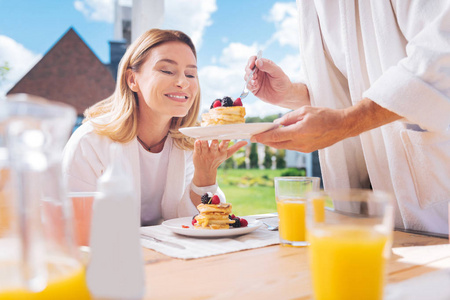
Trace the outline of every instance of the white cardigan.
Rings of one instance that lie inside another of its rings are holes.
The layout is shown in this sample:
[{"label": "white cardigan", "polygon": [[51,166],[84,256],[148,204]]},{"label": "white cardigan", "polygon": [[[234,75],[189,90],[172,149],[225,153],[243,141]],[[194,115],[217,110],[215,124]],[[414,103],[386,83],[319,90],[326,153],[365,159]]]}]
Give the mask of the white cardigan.
[{"label": "white cardigan", "polygon": [[450,1],[446,0],[399,0],[341,0],[331,1],[297,0],[300,28],[300,46],[303,76],[309,90],[312,106],[323,106],[340,109],[354,104],[366,97],[405,118],[340,142],[319,152],[325,188],[368,187],[369,179],[373,189],[391,192],[397,197],[395,227],[448,233],[448,204],[450,197]]},{"label": "white cardigan", "polygon": [[[89,121],[78,128],[73,134],[66,145],[63,154],[62,170],[69,192],[83,192],[96,191],[96,186],[97,180],[104,172],[110,161],[109,147],[113,141],[108,138],[94,133],[92,124]],[[168,165],[166,185],[161,205],[162,211],[162,216],[164,220],[175,218],[195,215],[199,212],[190,199],[190,186],[194,172],[194,167],[192,159],[193,155],[193,151],[187,151],[179,149],[172,142],[172,147]],[[127,160],[131,168],[133,176],[135,189],[137,192],[137,203],[139,203],[139,216],[140,214],[141,184],[138,145],[137,139],[133,139],[132,141],[126,144],[122,144],[124,156],[124,160]],[[216,194],[218,194],[222,202],[226,201],[222,191],[218,188]]]}]

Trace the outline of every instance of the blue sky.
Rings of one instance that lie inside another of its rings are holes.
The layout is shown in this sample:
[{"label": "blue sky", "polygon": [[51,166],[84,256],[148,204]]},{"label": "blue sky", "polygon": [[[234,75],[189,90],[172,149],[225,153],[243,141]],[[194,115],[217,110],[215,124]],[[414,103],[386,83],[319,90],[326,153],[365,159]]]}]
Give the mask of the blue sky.
[{"label": "blue sky", "polygon": [[[202,108],[206,109],[215,98],[226,96],[237,97],[244,86],[244,70],[248,57],[255,54],[260,49],[264,50],[263,56],[269,58],[281,66],[293,81],[298,80],[300,65],[297,41],[296,1],[244,0],[165,0],[165,13],[162,28],[182,30],[192,37],[197,48],[200,84],[202,91]],[[58,40],[70,27],[74,28],[102,62],[109,63],[109,46],[108,41],[113,40],[114,31],[113,18],[113,0],[21,0],[17,1],[7,0],[0,0],[0,65],[7,61],[11,69],[4,81],[0,83],[0,96],[7,92]],[[244,105],[249,116],[263,116],[277,112],[287,112],[282,109],[266,104],[251,95],[246,98]],[[131,3],[133,0],[118,0]]]}]

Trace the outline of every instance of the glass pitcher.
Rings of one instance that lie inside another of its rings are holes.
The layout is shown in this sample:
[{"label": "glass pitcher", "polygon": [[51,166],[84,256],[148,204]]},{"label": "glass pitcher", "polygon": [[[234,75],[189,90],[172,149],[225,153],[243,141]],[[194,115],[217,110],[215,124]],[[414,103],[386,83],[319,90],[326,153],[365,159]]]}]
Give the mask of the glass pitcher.
[{"label": "glass pitcher", "polygon": [[68,138],[76,118],[75,110],[67,105],[24,94],[16,94],[0,102],[0,299],[91,299],[86,285],[84,265],[79,260],[73,236],[72,212],[64,188],[60,163],[62,150]]}]

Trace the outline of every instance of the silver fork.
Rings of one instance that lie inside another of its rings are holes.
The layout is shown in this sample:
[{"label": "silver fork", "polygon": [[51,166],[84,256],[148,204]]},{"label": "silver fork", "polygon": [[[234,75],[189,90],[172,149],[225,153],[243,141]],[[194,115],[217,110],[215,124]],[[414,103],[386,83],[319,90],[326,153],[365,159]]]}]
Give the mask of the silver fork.
[{"label": "silver fork", "polygon": [[[249,91],[247,87],[248,83],[253,77],[253,75],[256,70],[256,64],[255,66],[247,79],[245,83],[244,89],[239,97],[241,100],[245,98],[248,95]],[[262,56],[262,50],[259,50],[257,54],[257,58],[255,59],[260,59]],[[256,60],[255,61],[256,63]]]},{"label": "silver fork", "polygon": [[261,222],[265,225],[266,225],[268,230],[271,231],[276,231],[278,230],[278,226],[272,226],[264,222]]}]

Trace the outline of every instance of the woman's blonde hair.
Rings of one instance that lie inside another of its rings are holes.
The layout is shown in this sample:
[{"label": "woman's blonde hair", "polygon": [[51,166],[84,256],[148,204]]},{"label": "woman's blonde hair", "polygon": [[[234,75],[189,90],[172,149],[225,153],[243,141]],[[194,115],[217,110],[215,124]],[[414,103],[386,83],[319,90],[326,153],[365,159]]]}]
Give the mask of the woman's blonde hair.
[{"label": "woman's blonde hair", "polygon": [[[99,102],[86,110],[84,114],[85,118],[84,122],[90,120],[92,121],[95,132],[108,137],[114,141],[122,143],[127,143],[136,137],[138,126],[138,101],[137,94],[132,91],[127,84],[126,75],[127,69],[131,69],[137,73],[146,60],[151,49],[166,42],[175,41],[181,42],[189,46],[197,59],[195,47],[189,37],[181,31],[169,30],[151,29],[144,33],[133,43],[129,47],[119,63],[116,87],[114,93],[109,97]],[[169,132],[176,146],[184,150],[193,150],[194,139],[185,136],[179,132],[179,128],[198,125],[197,119],[200,107],[200,88],[198,92],[194,97],[193,103],[186,116],[182,117],[173,117],[170,126]],[[106,123],[101,121],[91,120],[107,114],[109,117],[104,119]]]}]

